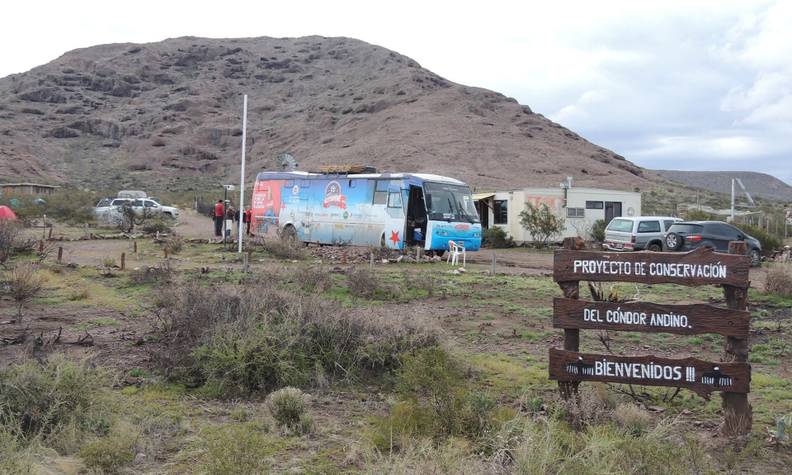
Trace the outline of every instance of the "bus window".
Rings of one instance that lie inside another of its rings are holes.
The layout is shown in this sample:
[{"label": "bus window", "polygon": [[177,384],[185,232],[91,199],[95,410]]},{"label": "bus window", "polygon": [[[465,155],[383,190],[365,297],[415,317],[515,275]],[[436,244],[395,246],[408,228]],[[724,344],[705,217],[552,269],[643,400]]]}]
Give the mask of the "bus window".
[{"label": "bus window", "polygon": [[375,188],[373,200],[373,204],[377,205],[380,204],[386,204],[388,197],[388,181],[382,180],[377,180],[375,183]]},{"label": "bus window", "polygon": [[388,208],[397,208],[402,209],[402,198],[401,193],[397,192],[390,192],[388,199]]}]

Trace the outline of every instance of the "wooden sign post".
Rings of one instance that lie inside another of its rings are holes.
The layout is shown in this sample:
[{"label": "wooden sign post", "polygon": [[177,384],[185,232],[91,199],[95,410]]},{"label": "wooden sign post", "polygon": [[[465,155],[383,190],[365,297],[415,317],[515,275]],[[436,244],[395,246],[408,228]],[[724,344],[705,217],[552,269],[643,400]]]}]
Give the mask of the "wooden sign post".
[{"label": "wooden sign post", "polygon": [[[622,253],[583,250],[583,243],[578,237],[564,240],[564,248],[554,254],[554,279],[559,285],[565,297],[554,299],[553,326],[564,330],[564,349],[550,349],[549,375],[551,379],[558,381],[562,397],[568,398],[578,390],[579,381],[598,381],[686,388],[708,399],[712,391],[721,391],[725,418],[723,428],[727,434],[743,434],[750,431],[752,415],[747,395],[750,389],[751,370],[748,362],[748,336],[751,315],[747,310],[747,294],[750,260],[746,255],[744,242],[730,243],[730,254],[720,254],[704,248],[685,253],[666,253],[644,252]],[[654,356],[622,356],[579,353],[580,329],[591,329],[691,335],[710,333],[726,336],[725,354],[721,362],[709,362],[693,358],[673,359]],[[702,304],[681,305],[629,302],[583,301],[578,298],[580,280],[602,282],[671,283],[690,286],[709,285],[723,285],[728,309]]]}]

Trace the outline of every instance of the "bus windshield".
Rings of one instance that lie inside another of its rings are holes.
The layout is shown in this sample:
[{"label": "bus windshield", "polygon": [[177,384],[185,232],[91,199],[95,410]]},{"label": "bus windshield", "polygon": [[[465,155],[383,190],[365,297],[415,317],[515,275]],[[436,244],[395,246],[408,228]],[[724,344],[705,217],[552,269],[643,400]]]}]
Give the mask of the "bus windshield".
[{"label": "bus windshield", "polygon": [[478,223],[479,219],[474,205],[470,189],[466,186],[427,182],[424,184],[425,198],[428,216],[429,220],[463,221],[473,223]]}]

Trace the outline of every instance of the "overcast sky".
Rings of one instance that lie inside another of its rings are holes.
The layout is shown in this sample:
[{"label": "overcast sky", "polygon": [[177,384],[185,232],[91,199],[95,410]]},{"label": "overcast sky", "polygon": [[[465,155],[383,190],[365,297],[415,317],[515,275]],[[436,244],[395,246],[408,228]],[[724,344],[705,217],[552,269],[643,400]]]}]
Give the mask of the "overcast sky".
[{"label": "overcast sky", "polygon": [[184,35],[216,37],[323,35],[353,37],[409,55],[427,68],[455,82],[497,90],[643,166],[650,168],[710,170],[753,170],[771,173],[792,184],[792,1],[660,1],[510,2],[372,1],[191,1],[141,0],[126,2],[59,1],[4,2],[0,32],[0,77],[24,71],[53,59],[70,49],[112,42],[151,42]]}]

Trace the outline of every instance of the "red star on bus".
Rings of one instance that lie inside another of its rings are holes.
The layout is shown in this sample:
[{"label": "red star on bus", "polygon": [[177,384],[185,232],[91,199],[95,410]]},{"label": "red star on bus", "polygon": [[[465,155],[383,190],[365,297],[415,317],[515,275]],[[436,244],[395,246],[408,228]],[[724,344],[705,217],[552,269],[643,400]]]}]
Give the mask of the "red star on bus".
[{"label": "red star on bus", "polygon": [[399,238],[398,231],[392,231],[391,234],[390,240],[392,241],[394,246],[395,246],[399,243],[400,239]]}]

